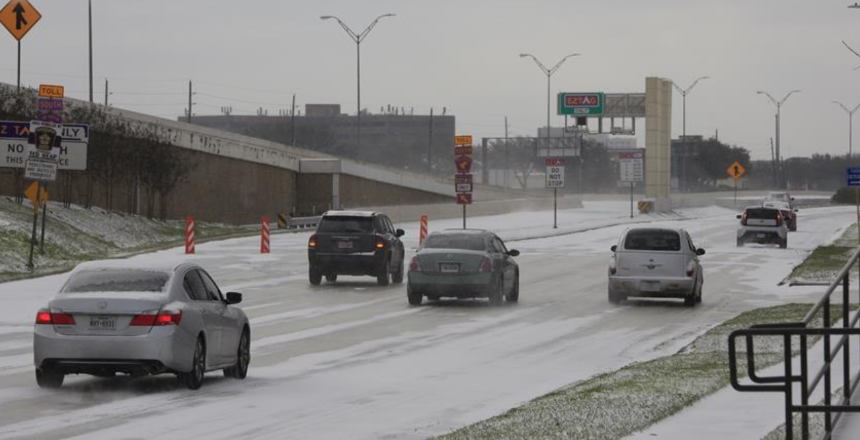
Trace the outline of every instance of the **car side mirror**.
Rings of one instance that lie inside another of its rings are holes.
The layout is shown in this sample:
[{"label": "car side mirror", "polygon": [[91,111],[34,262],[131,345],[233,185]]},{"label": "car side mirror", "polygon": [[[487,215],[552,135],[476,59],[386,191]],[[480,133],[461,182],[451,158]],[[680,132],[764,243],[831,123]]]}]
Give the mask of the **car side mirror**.
[{"label": "car side mirror", "polygon": [[231,305],[238,304],[242,302],[243,296],[241,293],[233,292],[228,292],[226,295],[226,302]]},{"label": "car side mirror", "polygon": [[696,250],[696,255],[701,256],[706,254],[706,253],[705,249],[699,248],[697,249]]},{"label": "car side mirror", "polygon": [[401,237],[405,235],[405,231],[401,229],[396,229],[395,235],[397,236],[395,237]]},{"label": "car side mirror", "polygon": [[743,216],[739,214],[737,215],[736,216],[737,219],[741,219],[742,217]]},{"label": "car side mirror", "polygon": [[612,252],[616,252],[617,250],[617,245],[612,245],[610,249]]},{"label": "car side mirror", "polygon": [[791,197],[790,199],[791,201],[795,201],[795,197]]},{"label": "car side mirror", "polygon": [[520,253],[519,251],[515,249],[510,249],[507,254],[512,257],[516,257],[520,255]]},{"label": "car side mirror", "polygon": [[795,213],[800,211],[798,210],[800,209],[794,209],[793,212],[795,212]]}]

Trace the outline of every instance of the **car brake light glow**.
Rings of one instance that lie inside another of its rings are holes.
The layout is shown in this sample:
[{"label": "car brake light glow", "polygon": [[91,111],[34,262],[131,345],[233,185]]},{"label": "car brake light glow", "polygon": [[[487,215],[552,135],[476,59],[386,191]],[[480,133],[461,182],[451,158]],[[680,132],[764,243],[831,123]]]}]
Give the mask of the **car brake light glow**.
[{"label": "car brake light glow", "polygon": [[414,256],[411,261],[410,263],[409,270],[411,272],[421,272],[421,269],[417,256]]},{"label": "car brake light glow", "polygon": [[780,212],[777,212],[776,220],[776,224],[777,226],[781,226],[783,221],[783,218]]},{"label": "car brake light glow", "polygon": [[160,313],[152,313],[152,312],[136,315],[129,324],[131,326],[156,326],[179,325],[182,315],[182,311],[164,311]]},{"label": "car brake light glow", "polygon": [[311,249],[316,249],[317,247],[317,237],[316,235],[312,235],[309,239],[308,244],[308,248]]},{"label": "car brake light glow", "polygon": [[686,271],[686,273],[687,277],[691,277],[693,276],[695,271],[695,267],[693,261],[690,261],[687,266]]},{"label": "car brake light glow", "polygon": [[375,249],[377,250],[381,250],[385,249],[385,242],[383,238],[379,236],[376,237],[375,245]]},{"label": "car brake light glow", "polygon": [[747,219],[748,215],[746,211],[745,211],[742,216],[741,223],[743,225],[747,225]]},{"label": "car brake light glow", "polygon": [[492,265],[489,258],[485,257],[484,257],[480,264],[478,272],[481,273],[488,273],[492,272]]},{"label": "car brake light glow", "polygon": [[609,272],[611,275],[615,275],[617,271],[617,266],[614,258],[612,259],[611,260],[609,266]]},{"label": "car brake light glow", "polygon": [[46,311],[41,311],[41,310],[37,313],[36,320],[36,324],[51,324],[51,316],[50,312]]},{"label": "car brake light glow", "polygon": [[75,325],[75,321],[72,315],[67,313],[51,312],[47,310],[41,310],[37,313],[36,324],[49,325],[51,324],[56,325]]}]

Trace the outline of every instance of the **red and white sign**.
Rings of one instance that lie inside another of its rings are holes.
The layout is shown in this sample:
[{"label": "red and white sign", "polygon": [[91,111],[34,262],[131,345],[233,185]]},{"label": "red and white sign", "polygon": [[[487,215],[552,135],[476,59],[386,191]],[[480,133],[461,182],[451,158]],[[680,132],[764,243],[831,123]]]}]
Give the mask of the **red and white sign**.
[{"label": "red and white sign", "polygon": [[456,170],[458,174],[466,174],[471,172],[472,158],[468,156],[460,156],[455,159]]},{"label": "red and white sign", "polygon": [[261,253],[266,254],[270,253],[270,225],[269,218],[266,214],[262,218],[261,243]]},{"label": "red and white sign", "polygon": [[195,227],[194,216],[190,215],[186,217],[185,242],[185,254],[195,254]]},{"label": "red and white sign", "polygon": [[428,234],[428,216],[423,214],[420,218],[420,223],[419,242],[419,246],[422,244]]},{"label": "red and white sign", "polygon": [[457,204],[461,205],[465,205],[472,204],[472,193],[459,193],[456,195],[457,200]]},{"label": "red and white sign", "polygon": [[566,164],[566,160],[562,158],[548,158],[544,160],[547,167],[552,167],[565,166]]},{"label": "red and white sign", "polygon": [[564,188],[565,172],[565,159],[559,158],[546,158],[545,162],[546,166],[546,173],[545,188]]},{"label": "red and white sign", "polygon": [[455,177],[455,192],[473,192],[473,174],[457,174]]},{"label": "red and white sign", "polygon": [[600,103],[599,95],[595,94],[581,94],[577,95],[570,95],[564,96],[565,100],[564,104],[569,107],[571,106],[586,107],[598,107]]}]

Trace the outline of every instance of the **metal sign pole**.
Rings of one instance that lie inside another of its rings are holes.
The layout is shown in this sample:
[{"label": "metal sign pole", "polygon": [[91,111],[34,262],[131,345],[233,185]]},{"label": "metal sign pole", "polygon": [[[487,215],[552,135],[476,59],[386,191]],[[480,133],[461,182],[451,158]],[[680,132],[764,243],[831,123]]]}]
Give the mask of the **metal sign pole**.
[{"label": "metal sign pole", "polygon": [[37,190],[36,192],[37,196],[36,200],[33,204],[34,210],[33,224],[31,237],[30,242],[30,247],[27,268],[31,271],[34,269],[33,256],[36,238],[37,229],[38,223],[38,211],[39,201],[38,196],[41,190],[41,181],[37,181]]},{"label": "metal sign pole", "polygon": [[[44,255],[45,251],[44,249],[45,243],[45,230],[47,214],[47,197],[45,197],[45,201],[42,205],[42,222],[41,229],[40,250],[40,254]],[[40,187],[39,199],[41,205],[42,195],[41,189]],[[44,191],[46,194],[48,191],[48,186],[49,185],[45,184]]]},{"label": "metal sign pole", "polygon": [[466,229],[466,204],[463,204],[463,229]]},{"label": "metal sign pole", "polygon": [[738,179],[736,176],[734,179],[734,205],[736,208],[737,204],[737,193]]},{"label": "metal sign pole", "polygon": [[554,188],[554,224],[553,228],[557,230],[557,188]]},{"label": "metal sign pole", "polygon": [[21,42],[22,41],[18,40],[17,51],[17,59],[18,63],[17,72],[17,92],[20,92],[21,86]]},{"label": "metal sign pole", "polygon": [[858,229],[858,244],[860,244],[860,187],[855,187],[855,192],[857,219],[856,217]]}]

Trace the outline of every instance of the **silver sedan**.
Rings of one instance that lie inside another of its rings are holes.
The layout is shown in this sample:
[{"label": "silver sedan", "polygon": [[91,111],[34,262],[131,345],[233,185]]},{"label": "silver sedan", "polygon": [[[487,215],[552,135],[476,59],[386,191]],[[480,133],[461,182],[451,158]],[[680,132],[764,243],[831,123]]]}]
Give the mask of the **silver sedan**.
[{"label": "silver sedan", "polygon": [[223,369],[225,376],[241,379],[246,377],[250,359],[250,328],[248,318],[242,310],[234,305],[241,302],[243,295],[233,292],[227,293],[225,298],[216,284],[203,268],[193,263],[164,264],[151,267],[141,267],[128,261],[82,263],[71,274],[55,298],[37,313],[34,334],[34,360],[38,386],[45,388],[59,388],[66,374],[89,374],[97,376],[112,376],[120,372],[135,376],[173,372],[189,389],[201,388],[205,371]]}]

